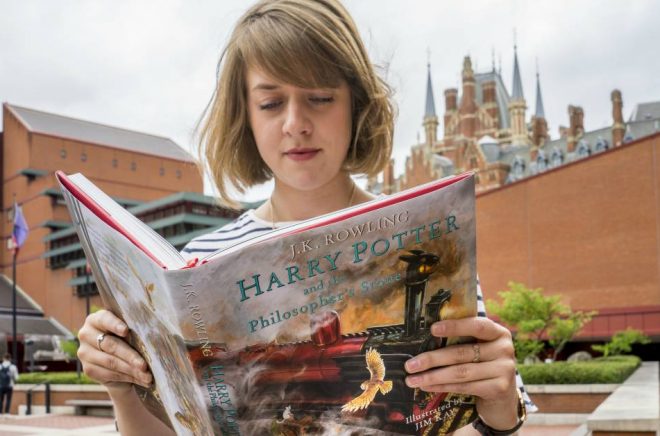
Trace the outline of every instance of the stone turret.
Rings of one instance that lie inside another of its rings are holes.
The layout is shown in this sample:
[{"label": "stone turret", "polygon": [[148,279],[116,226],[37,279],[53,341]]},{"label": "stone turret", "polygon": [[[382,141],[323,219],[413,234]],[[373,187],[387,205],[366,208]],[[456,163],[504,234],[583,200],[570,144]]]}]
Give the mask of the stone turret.
[{"label": "stone turret", "polygon": [[[536,76],[537,80],[536,93],[536,108],[534,116],[532,118],[532,142],[536,148],[543,146],[545,142],[549,139],[547,122],[545,116],[541,90],[539,73],[537,72]],[[533,160],[536,156],[532,156]]]},{"label": "stone turret", "polygon": [[427,83],[425,113],[423,123],[425,134],[425,142],[431,151],[437,141],[438,118],[436,114],[431,77],[430,64],[428,64]]},{"label": "stone turret", "polygon": [[526,103],[524,98],[520,72],[517,56],[517,46],[514,46],[514,70],[511,99],[508,107],[510,115],[511,125],[511,138],[512,144],[524,144],[528,143],[528,138],[525,120]]}]

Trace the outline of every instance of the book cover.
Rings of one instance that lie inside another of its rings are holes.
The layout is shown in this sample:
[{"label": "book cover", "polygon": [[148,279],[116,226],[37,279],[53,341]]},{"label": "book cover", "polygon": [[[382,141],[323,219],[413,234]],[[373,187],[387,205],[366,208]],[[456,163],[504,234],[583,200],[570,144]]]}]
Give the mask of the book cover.
[{"label": "book cover", "polygon": [[103,207],[88,207],[77,193],[65,194],[85,249],[102,293],[110,295],[110,308],[129,324],[137,347],[149,362],[157,387],[144,396],[162,405],[172,426],[179,434],[330,434],[352,429],[367,433],[371,430],[402,434],[442,434],[456,430],[476,418],[474,397],[449,393],[432,394],[406,387],[404,362],[419,353],[469,339],[431,337],[429,325],[438,320],[476,315],[476,238],[473,176],[467,173],[292,226],[207,257],[191,268],[163,268],[139,235],[127,236],[119,216],[103,217]]}]

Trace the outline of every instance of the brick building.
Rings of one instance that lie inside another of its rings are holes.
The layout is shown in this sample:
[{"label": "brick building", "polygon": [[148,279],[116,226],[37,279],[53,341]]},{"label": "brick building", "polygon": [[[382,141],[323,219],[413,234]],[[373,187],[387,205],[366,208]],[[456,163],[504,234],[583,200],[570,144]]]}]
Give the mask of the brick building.
[{"label": "brick building", "polygon": [[[179,248],[192,238],[233,218],[237,213],[217,208],[212,198],[202,195],[203,181],[193,159],[170,139],[34,110],[5,103],[3,107],[4,132],[0,136],[2,216],[0,230],[4,241],[11,237],[14,201],[21,205],[30,230],[28,238],[17,259],[17,280],[20,304],[23,309],[18,328],[20,334],[56,334],[79,328],[86,314],[86,295],[91,294],[91,304],[101,305],[93,283],[85,271],[85,260],[53,172],[60,169],[66,173],[81,172],[121,204],[126,206]],[[7,248],[0,251],[1,283],[8,282],[0,288],[0,333],[11,334],[10,314],[12,265],[12,254]],[[45,323],[49,327],[39,330],[36,326]]]},{"label": "brick building", "polygon": [[494,69],[484,73],[473,72],[470,57],[463,62],[461,94],[457,89],[446,89],[442,139],[436,134],[440,125],[435,106],[430,66],[427,73],[427,88],[423,125],[425,138],[412,146],[402,176],[395,178],[393,161],[382,175],[382,181],[370,180],[371,191],[391,193],[462,171],[475,170],[477,186],[478,265],[486,298],[497,298],[497,291],[506,289],[508,281],[519,281],[531,287],[542,287],[547,293],[558,294],[575,309],[598,310],[599,314],[582,333],[583,340],[601,340],[629,326],[641,329],[653,337],[656,348],[660,342],[660,252],[656,243],[660,238],[657,191],[660,181],[655,171],[660,140],[660,101],[636,105],[629,120],[624,122],[622,94],[617,89],[611,92],[613,124],[591,131],[584,131],[584,110],[578,106],[568,106],[569,126],[559,128],[559,139],[550,139],[543,104],[540,80],[537,73],[535,110],[531,118],[526,115],[527,106],[520,78],[520,66],[514,49],[512,93],[508,92],[500,73]]},{"label": "brick building", "polygon": [[534,113],[530,116],[526,115],[528,106],[523,90],[518,56],[514,47],[512,91],[508,91],[501,74],[494,66],[489,72],[474,72],[470,56],[464,57],[461,90],[450,88],[444,91],[445,111],[442,120],[443,138],[438,136],[439,120],[436,110],[432,84],[430,64],[428,68],[425,109],[422,124],[425,138],[412,146],[402,175],[398,178],[394,176],[393,161],[385,171],[380,184],[374,179],[370,180],[370,190],[377,192],[394,192],[451,174],[471,170],[476,172],[477,192],[484,192],[574,161],[648,135],[660,131],[660,102],[638,104],[629,120],[624,122],[622,94],[618,89],[611,92],[613,124],[591,131],[584,131],[584,111],[580,106],[568,105],[568,127],[559,126],[559,139],[551,139],[545,114],[539,73],[537,77]]}]

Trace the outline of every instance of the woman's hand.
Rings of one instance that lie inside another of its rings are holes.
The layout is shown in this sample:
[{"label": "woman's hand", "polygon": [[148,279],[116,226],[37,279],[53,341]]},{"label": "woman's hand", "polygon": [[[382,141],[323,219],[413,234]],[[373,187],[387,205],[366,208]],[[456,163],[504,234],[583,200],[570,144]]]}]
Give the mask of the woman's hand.
[{"label": "woman's hand", "polygon": [[406,362],[406,369],[411,375],[406,378],[407,385],[431,392],[452,392],[476,396],[477,411],[485,423],[496,429],[510,429],[518,422],[517,414],[518,398],[515,376],[515,355],[511,334],[509,330],[485,317],[474,317],[456,320],[444,320],[431,325],[431,335],[438,337],[471,336],[477,338],[477,343],[454,345],[423,353]]},{"label": "woman's hand", "polygon": [[[124,393],[131,390],[131,384],[137,384],[145,387],[149,386],[152,380],[152,375],[148,372],[146,362],[124,339],[128,332],[128,327],[123,321],[107,310],[101,310],[88,316],[78,335],[80,345],[77,355],[81,362],[86,375],[104,385],[116,393]],[[106,333],[100,348],[97,339],[102,333]]]}]

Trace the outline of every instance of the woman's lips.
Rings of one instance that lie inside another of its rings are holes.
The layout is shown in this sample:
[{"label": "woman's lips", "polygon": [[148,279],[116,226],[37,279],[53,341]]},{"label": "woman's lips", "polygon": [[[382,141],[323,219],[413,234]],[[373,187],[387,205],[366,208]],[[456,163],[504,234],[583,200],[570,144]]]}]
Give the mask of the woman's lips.
[{"label": "woman's lips", "polygon": [[295,161],[304,161],[309,160],[315,157],[320,151],[320,149],[303,148],[299,149],[293,149],[288,151],[283,154],[287,157]]}]

